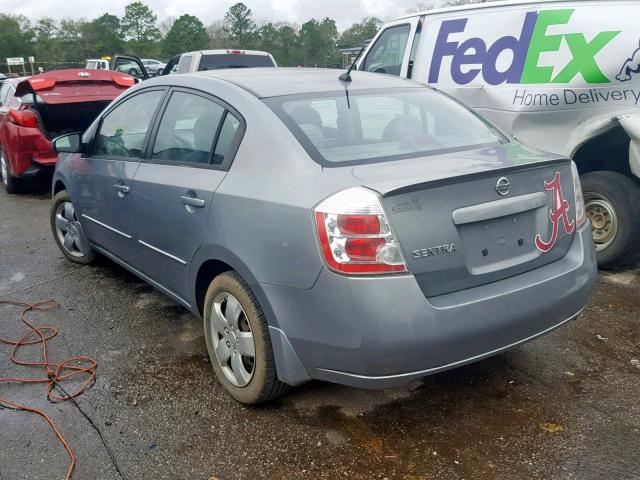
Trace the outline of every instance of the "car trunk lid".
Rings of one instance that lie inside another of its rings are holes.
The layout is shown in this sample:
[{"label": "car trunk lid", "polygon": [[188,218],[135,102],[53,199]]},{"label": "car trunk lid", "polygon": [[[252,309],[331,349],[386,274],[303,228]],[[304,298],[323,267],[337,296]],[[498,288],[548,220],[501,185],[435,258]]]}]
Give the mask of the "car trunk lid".
[{"label": "car trunk lid", "polygon": [[[569,249],[572,240],[575,214],[571,161],[537,153],[517,145],[510,144],[435,157],[356,166],[349,172],[366,186],[381,193],[383,206],[404,253],[410,271],[416,278],[425,296],[430,297],[470,288],[499,280],[537,268],[563,257]],[[569,227],[565,229],[563,216],[557,219],[557,232],[549,214],[558,200],[558,195],[568,201],[567,219]]]},{"label": "car trunk lid", "polygon": [[16,90],[16,96],[22,99],[23,104],[22,108],[31,108],[38,116],[40,126],[49,139],[70,132],[84,131],[106,106],[114,99],[128,88],[136,83],[132,76],[110,71],[79,69],[69,70],[53,71],[27,78],[18,84]]}]

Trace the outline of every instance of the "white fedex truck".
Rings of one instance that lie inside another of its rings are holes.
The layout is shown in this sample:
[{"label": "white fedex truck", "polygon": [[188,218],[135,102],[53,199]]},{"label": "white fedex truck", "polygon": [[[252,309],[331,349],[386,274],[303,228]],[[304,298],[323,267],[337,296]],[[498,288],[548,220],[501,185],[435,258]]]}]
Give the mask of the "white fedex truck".
[{"label": "white fedex truck", "polygon": [[605,268],[633,262],[640,252],[640,30],[640,2],[631,0],[526,1],[479,4],[415,13],[385,24],[360,57],[358,69],[410,78],[437,88],[470,106],[524,144],[571,157],[575,160],[581,173],[588,216],[591,220],[599,264]]}]

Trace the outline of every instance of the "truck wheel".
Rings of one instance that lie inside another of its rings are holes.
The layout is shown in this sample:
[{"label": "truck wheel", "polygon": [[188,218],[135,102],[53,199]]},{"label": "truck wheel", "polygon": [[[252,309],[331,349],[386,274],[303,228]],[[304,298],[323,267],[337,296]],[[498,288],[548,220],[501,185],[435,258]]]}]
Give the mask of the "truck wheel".
[{"label": "truck wheel", "polygon": [[226,272],[214,278],[207,291],[204,308],[204,322],[206,342],[213,369],[219,381],[227,392],[238,401],[245,404],[255,404],[271,400],[285,393],[289,387],[278,379],[268,326],[261,307],[247,283],[236,272]]},{"label": "truck wheel", "polygon": [[581,177],[582,186],[586,208],[586,213],[591,222],[596,254],[599,266],[605,269],[632,264],[637,258],[640,252],[640,186],[632,179],[619,173],[607,171],[600,171],[587,173]]},{"label": "truck wheel", "polygon": [[0,171],[2,178],[3,184],[6,191],[10,194],[14,194],[19,192],[21,187],[19,179],[16,178],[11,175],[8,168],[8,164],[1,146],[0,147]]}]

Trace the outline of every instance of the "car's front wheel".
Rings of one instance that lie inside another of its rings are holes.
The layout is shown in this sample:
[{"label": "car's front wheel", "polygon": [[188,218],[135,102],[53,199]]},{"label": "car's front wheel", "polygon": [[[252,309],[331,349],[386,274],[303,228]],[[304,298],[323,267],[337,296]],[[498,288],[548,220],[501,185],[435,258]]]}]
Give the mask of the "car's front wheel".
[{"label": "car's front wheel", "polygon": [[19,179],[12,176],[9,170],[8,163],[4,151],[0,145],[0,172],[5,190],[10,194],[18,193],[20,190],[20,186]]},{"label": "car's front wheel", "polygon": [[218,379],[227,392],[242,404],[258,404],[275,398],[286,392],[288,386],[280,381],[277,376],[274,356],[266,320],[260,304],[247,283],[236,272],[226,272],[214,278],[207,291],[204,308],[204,324],[207,347],[213,369]]},{"label": "car's front wheel", "polygon": [[86,239],[70,196],[66,190],[62,190],[54,196],[50,209],[50,223],[55,242],[67,259],[73,262],[86,265],[92,262],[95,258],[96,252]]}]

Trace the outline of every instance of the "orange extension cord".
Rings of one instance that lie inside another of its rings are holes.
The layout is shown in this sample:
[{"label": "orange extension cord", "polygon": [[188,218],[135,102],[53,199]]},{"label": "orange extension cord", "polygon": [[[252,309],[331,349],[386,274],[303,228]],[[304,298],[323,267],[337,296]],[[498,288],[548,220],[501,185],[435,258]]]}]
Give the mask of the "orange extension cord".
[{"label": "orange extension cord", "polygon": [[[13,345],[11,357],[12,362],[18,365],[44,368],[46,372],[46,378],[38,379],[7,377],[0,377],[0,382],[37,383],[46,384],[46,391],[47,399],[54,402],[71,400],[80,395],[92,385],[96,377],[97,362],[89,357],[83,356],[67,359],[57,364],[49,362],[47,350],[47,341],[58,335],[58,330],[48,326],[35,326],[26,318],[26,314],[31,311],[45,312],[58,308],[59,304],[53,300],[48,300],[32,304],[14,301],[0,300],[0,304],[17,306],[23,308],[19,318],[29,329],[19,340],[12,340],[0,337],[0,343]],[[71,460],[65,479],[70,480],[76,464],[76,456],[56,425],[46,413],[39,409],[15,403],[0,396],[0,405],[12,409],[33,413],[43,417],[50,426]],[[31,362],[17,359],[17,354],[21,347],[39,344],[41,348],[42,360]],[[86,376],[86,380],[80,384],[75,391],[68,393],[58,384],[79,375]],[[53,391],[57,385],[65,395],[59,396]]]}]

